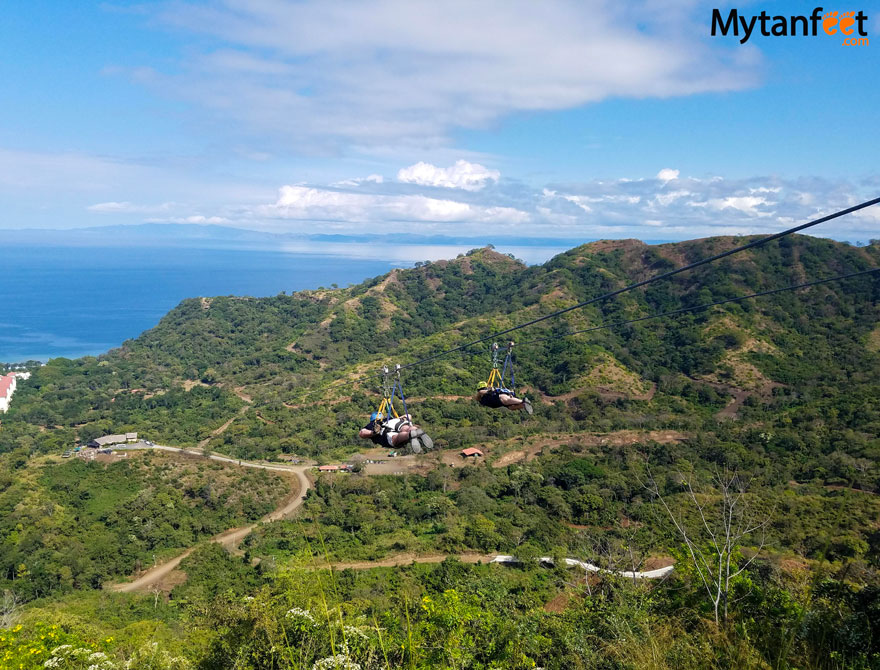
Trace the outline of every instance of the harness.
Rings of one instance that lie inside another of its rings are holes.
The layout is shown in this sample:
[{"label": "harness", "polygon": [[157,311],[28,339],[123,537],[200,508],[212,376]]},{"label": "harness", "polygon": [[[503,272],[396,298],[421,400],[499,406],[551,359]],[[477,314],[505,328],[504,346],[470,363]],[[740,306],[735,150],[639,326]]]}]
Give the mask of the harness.
[{"label": "harness", "polygon": [[[499,371],[499,344],[494,342],[491,348],[492,356],[492,367],[487,384],[491,394],[494,390],[496,394],[502,392],[515,396],[515,378],[514,365],[512,355],[514,345],[514,341],[509,341],[507,347],[505,356],[501,365],[501,370]],[[505,378],[507,375],[509,369],[509,388],[505,383]]]},{"label": "harness", "polygon": [[[378,445],[392,447],[390,435],[392,431],[386,422],[391,419],[396,420],[409,415],[406,403],[400,375],[401,366],[396,364],[393,376],[388,367],[384,365],[381,371],[382,377],[381,387],[382,399],[376,412],[375,425],[379,427],[378,433],[374,427],[371,441]],[[403,411],[402,415],[398,413],[395,403],[395,399],[399,399]],[[397,422],[396,428],[400,428],[404,423],[412,423],[408,420],[402,420]]]},{"label": "harness", "polygon": [[383,366],[381,371],[382,375],[382,400],[377,410],[377,420],[383,420],[390,417],[397,418],[400,416],[396,409],[394,402],[395,398],[399,396],[403,411],[405,417],[408,413],[400,375],[401,366],[398,363],[395,367],[395,375],[392,379],[388,366]]}]

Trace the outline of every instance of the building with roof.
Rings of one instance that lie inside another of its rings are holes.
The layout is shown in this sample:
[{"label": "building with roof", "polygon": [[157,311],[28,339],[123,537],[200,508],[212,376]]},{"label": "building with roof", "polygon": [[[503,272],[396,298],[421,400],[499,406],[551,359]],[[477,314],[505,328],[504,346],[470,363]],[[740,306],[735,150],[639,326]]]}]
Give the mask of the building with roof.
[{"label": "building with roof", "polygon": [[10,402],[17,385],[17,376],[14,374],[8,374],[6,375],[0,376],[0,412],[4,412],[8,411]]},{"label": "building with roof", "polygon": [[107,435],[93,439],[87,443],[87,447],[98,448],[102,448],[114,445],[137,442],[138,434],[134,432],[130,433]]},{"label": "building with roof", "polygon": [[475,460],[478,458],[485,456],[482,451],[476,448],[471,447],[461,450],[460,455],[464,458],[472,458]]}]

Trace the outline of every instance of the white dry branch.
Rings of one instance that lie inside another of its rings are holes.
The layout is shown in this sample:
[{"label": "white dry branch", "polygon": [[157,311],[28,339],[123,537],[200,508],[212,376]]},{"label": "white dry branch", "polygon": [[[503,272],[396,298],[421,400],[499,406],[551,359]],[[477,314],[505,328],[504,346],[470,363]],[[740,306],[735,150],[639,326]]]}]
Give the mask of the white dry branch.
[{"label": "white dry branch", "polygon": [[[676,513],[662,494],[650,469],[645,487],[660,503],[683,541],[692,565],[712,605],[716,624],[727,620],[730,594],[735,579],[747,569],[765,546],[766,538],[765,530],[771,516],[760,516],[748,494],[749,482],[744,482],[737,471],[725,470],[715,470],[712,479],[714,494],[708,497],[715,502],[711,505],[701,501],[688,477],[679,473],[689,501],[699,518],[699,522],[688,522],[680,509]],[[740,551],[743,539],[759,532],[758,549],[744,561]]]},{"label": "white dry branch", "polygon": [[11,628],[19,617],[20,611],[20,603],[17,596],[12,590],[5,589],[0,597],[0,629],[4,629]]}]

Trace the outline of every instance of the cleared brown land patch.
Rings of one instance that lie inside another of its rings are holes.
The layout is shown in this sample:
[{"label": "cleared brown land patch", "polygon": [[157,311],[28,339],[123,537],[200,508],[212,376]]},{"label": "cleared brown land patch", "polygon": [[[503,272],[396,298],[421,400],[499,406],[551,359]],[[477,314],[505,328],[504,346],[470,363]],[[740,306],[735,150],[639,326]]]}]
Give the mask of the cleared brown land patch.
[{"label": "cleared brown land patch", "polygon": [[[687,440],[688,434],[673,430],[653,430],[649,431],[629,430],[622,430],[609,433],[584,433],[553,436],[540,436],[531,439],[526,446],[504,453],[492,463],[492,467],[499,468],[518,463],[531,461],[545,450],[551,451],[563,445],[573,445],[581,450],[592,447],[622,447],[647,442],[666,444]],[[494,448],[490,445],[475,445],[489,455]],[[521,438],[512,438],[517,441]]]},{"label": "cleared brown land patch", "polygon": [[878,325],[868,336],[867,346],[870,351],[876,352],[880,352],[880,325]]},{"label": "cleared brown land patch", "polygon": [[234,387],[233,391],[242,400],[247,403],[252,403],[252,397],[244,392],[244,387]]},{"label": "cleared brown land patch", "polygon": [[574,302],[574,298],[564,289],[557,285],[553,290],[542,295],[539,301],[541,304],[546,305],[560,306],[566,302]]},{"label": "cleared brown land patch", "polygon": [[194,387],[199,386],[208,387],[209,385],[199,380],[190,380],[188,379],[183,381],[183,386],[185,391],[190,392]]},{"label": "cleared brown land patch", "polygon": [[435,395],[433,396],[424,396],[406,397],[407,403],[419,403],[428,400],[437,400],[452,401],[473,399],[474,396],[468,395],[463,396],[461,395]]},{"label": "cleared brown land patch", "polygon": [[[729,352],[722,357],[721,365],[725,365],[731,370],[731,382],[741,390],[758,391],[762,388],[771,383],[755,365],[743,359],[741,352]],[[706,380],[715,381],[720,381],[716,374],[706,376]]]},{"label": "cleared brown land patch", "polygon": [[566,393],[555,396],[551,396],[539,391],[526,390],[526,394],[530,396],[536,394],[546,404],[551,404],[556,401],[561,401],[568,402],[586,391],[591,390],[596,391],[603,400],[612,400],[621,399],[640,400],[647,401],[652,399],[656,392],[656,384],[650,383],[646,383],[647,389],[642,392],[635,393],[629,392],[630,393],[610,389],[602,386],[596,387],[580,387]]},{"label": "cleared brown land patch", "polygon": [[236,414],[219,427],[211,432],[210,436],[200,441],[197,446],[200,449],[204,449],[214,437],[218,436],[225,432],[233,422],[247,411],[248,407],[247,405],[239,410]]},{"label": "cleared brown land patch", "polygon": [[568,591],[562,591],[544,605],[543,609],[548,612],[555,613],[561,613],[565,611],[571,603],[573,599],[573,595]]},{"label": "cleared brown land patch", "polygon": [[732,397],[728,404],[717,413],[715,417],[725,419],[732,418],[736,418],[740,409],[744,403],[749,397],[756,396],[764,398],[769,398],[772,394],[774,388],[786,387],[784,384],[767,380],[757,389],[743,389],[738,387],[708,379],[696,379],[695,377],[694,381],[706,384],[715,389],[731,395]]},{"label": "cleared brown land patch", "polygon": [[386,278],[376,285],[368,289],[363,296],[359,296],[348,299],[343,304],[344,309],[354,310],[362,304],[362,298],[366,296],[374,297],[378,299],[381,313],[378,323],[380,331],[388,331],[391,327],[391,319],[393,314],[400,309],[390,301],[385,294],[387,287],[392,283],[400,283],[399,276],[399,269],[393,269]]},{"label": "cleared brown land patch", "polygon": [[670,556],[658,556],[654,557],[650,557],[644,560],[643,564],[642,571],[649,571],[664,568],[675,564],[675,559]]},{"label": "cleared brown land patch", "polygon": [[634,239],[625,239],[621,240],[599,240],[584,245],[583,249],[584,253],[604,253],[621,249],[625,251],[631,251],[635,249],[641,249],[647,246],[644,242]]}]

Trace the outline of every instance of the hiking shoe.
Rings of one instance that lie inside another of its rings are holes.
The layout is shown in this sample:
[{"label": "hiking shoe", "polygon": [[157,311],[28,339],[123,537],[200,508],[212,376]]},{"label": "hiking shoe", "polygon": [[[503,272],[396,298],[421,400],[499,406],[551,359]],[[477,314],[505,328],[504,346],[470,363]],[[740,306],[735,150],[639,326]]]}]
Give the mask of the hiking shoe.
[{"label": "hiking shoe", "polygon": [[422,453],[422,446],[418,438],[414,438],[408,443],[409,449],[412,454],[418,454]]},{"label": "hiking shoe", "polygon": [[524,408],[527,413],[527,414],[532,415],[533,413],[533,409],[531,401],[527,398],[523,399]]},{"label": "hiking shoe", "polygon": [[422,434],[418,438],[423,446],[424,446],[425,450],[432,450],[434,446],[433,440],[422,430]]}]

